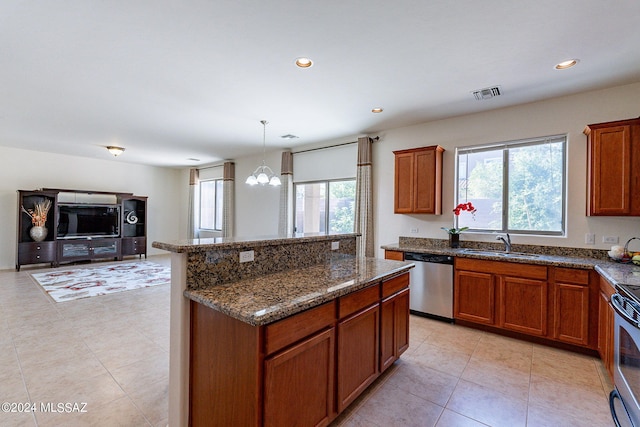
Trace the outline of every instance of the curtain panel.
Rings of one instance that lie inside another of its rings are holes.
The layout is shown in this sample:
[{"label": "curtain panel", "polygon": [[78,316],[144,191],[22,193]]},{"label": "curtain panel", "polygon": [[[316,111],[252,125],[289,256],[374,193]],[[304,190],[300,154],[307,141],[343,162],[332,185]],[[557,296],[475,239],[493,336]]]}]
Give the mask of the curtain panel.
[{"label": "curtain panel", "polygon": [[232,237],[234,234],[235,199],[235,163],[231,162],[224,162],[223,179],[223,200],[222,237]]},{"label": "curtain panel", "polygon": [[372,175],[372,139],[368,137],[358,138],[358,153],[356,183],[356,193],[355,232],[360,234],[358,250],[360,256],[373,257],[375,253],[374,248],[373,210]]},{"label": "curtain panel", "polygon": [[281,183],[280,194],[279,221],[278,232],[280,236],[287,235],[291,235],[293,231],[293,203],[292,199],[293,185],[293,154],[289,151],[282,152],[281,167]]}]

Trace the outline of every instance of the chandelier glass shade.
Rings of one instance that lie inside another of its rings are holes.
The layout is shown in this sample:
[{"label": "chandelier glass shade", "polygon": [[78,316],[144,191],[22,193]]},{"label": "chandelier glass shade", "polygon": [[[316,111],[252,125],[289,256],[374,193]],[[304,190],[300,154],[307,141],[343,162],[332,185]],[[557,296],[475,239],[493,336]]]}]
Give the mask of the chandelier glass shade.
[{"label": "chandelier glass shade", "polygon": [[269,123],[265,120],[262,120],[261,122],[263,126],[263,158],[262,165],[256,168],[256,170],[246,179],[245,183],[252,186],[257,184],[264,185],[268,184],[272,186],[280,186],[281,182],[278,176],[275,175],[270,167],[266,166],[265,158],[266,150],[266,124]]}]

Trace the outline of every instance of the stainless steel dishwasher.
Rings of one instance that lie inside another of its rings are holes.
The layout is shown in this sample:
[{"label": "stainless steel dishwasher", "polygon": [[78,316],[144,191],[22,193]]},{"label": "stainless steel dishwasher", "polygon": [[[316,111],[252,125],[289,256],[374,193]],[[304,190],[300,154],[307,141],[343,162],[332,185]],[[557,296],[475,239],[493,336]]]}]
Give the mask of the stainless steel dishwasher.
[{"label": "stainless steel dishwasher", "polygon": [[405,252],[405,261],[414,261],[416,266],[411,272],[410,295],[410,313],[417,314],[451,322],[453,318],[453,256],[434,254]]}]

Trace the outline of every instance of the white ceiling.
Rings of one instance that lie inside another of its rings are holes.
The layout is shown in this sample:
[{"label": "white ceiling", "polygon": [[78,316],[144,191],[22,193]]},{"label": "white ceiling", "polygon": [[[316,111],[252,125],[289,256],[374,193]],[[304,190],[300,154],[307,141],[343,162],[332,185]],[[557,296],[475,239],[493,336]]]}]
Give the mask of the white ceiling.
[{"label": "white ceiling", "polygon": [[[232,0],[105,0],[47,1],[3,0],[0,13],[0,145],[160,166],[192,166],[259,153],[262,149],[262,119],[267,119],[267,151],[374,133],[381,130],[589,90],[640,81],[640,2],[636,0],[455,0],[333,0],[317,1],[283,0],[262,1]],[[504,95],[484,102],[474,100],[471,91],[500,84]],[[578,66],[561,72],[552,68],[557,62],[579,57]],[[294,59],[305,55],[316,61],[310,69],[296,69]],[[105,149],[106,145],[124,145],[126,152],[115,160]],[[284,140],[280,135],[295,134],[300,139]],[[371,114],[372,107],[384,107],[382,114]]]}]

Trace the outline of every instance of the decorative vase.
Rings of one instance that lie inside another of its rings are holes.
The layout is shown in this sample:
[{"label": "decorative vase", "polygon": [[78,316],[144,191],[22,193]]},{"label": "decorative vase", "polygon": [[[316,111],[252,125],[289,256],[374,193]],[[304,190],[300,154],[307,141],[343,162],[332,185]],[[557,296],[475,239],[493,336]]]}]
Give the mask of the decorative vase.
[{"label": "decorative vase", "polygon": [[460,234],[449,234],[449,243],[451,248],[459,248],[460,238],[459,240]]},{"label": "decorative vase", "polygon": [[47,236],[48,230],[46,227],[42,226],[34,226],[30,229],[29,233],[31,238],[36,242],[40,242],[44,240]]}]

